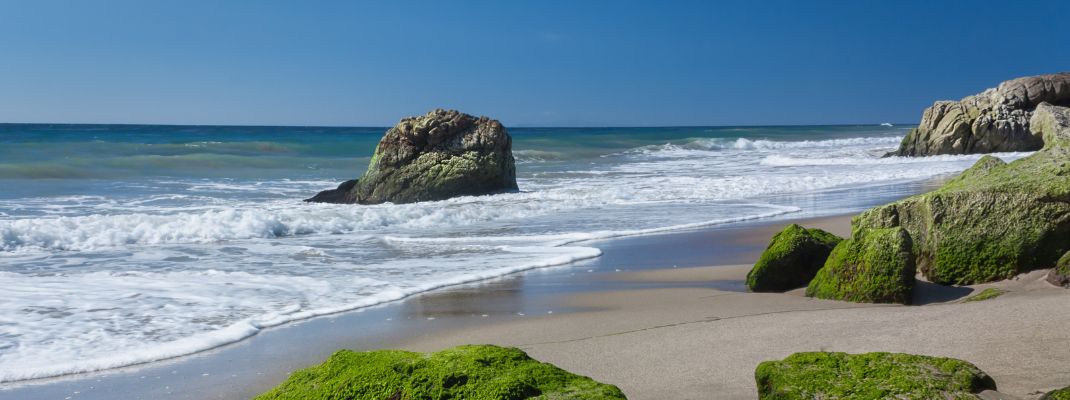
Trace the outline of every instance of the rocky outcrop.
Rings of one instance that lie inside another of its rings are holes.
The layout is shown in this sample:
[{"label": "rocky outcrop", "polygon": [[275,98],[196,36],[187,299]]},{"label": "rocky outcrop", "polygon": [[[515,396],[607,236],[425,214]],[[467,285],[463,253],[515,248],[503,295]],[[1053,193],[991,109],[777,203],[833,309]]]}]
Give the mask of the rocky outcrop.
[{"label": "rocky outcrop", "polygon": [[1058,105],[1070,105],[1070,72],[1054,74],[1019,78],[1001,83],[998,87],[989,89],[979,94],[966,97],[959,101],[939,101],[925,110],[918,127],[911,130],[904,139],[899,148],[887,156],[924,156],[944,154],[971,154],[1016,151],[1031,151],[1041,149],[1044,140],[1030,131],[1030,120],[1033,112],[1038,105],[1045,102]]},{"label": "rocky outcrop", "polygon": [[864,230],[839,243],[831,253],[823,266],[809,284],[806,291],[807,296],[825,299],[872,303],[894,303],[907,304],[911,302],[915,277],[915,264],[910,236],[901,228]]},{"label": "rocky outcrop", "polygon": [[470,345],[452,348],[428,354],[397,350],[386,350],[363,352],[344,350],[338,351],[322,364],[292,373],[286,381],[268,392],[255,397],[259,400],[354,399],[489,399],[510,400],[533,399],[626,399],[617,386],[595,382],[590,378],[573,374],[547,363],[532,359],[520,349],[487,345]]},{"label": "rocky outcrop", "polygon": [[1070,109],[1042,103],[1032,113],[1030,124],[1033,134],[1043,138],[1044,148],[1034,154],[1008,164],[990,156],[983,157],[975,165],[933,192],[915,196],[864,212],[853,221],[852,238],[874,229],[904,228],[912,239],[917,267],[930,281],[941,284],[974,284],[1010,278],[1021,272],[1054,267],[1058,259],[1070,250]]},{"label": "rocky outcrop", "polygon": [[1046,280],[1053,285],[1064,287],[1070,287],[1070,250],[1057,261],[1055,266],[1046,276]]},{"label": "rocky outcrop", "polygon": [[823,265],[829,254],[842,238],[819,229],[806,229],[796,224],[792,224],[773,236],[771,242],[747,276],[746,283],[750,290],[756,292],[778,292],[805,286]]},{"label": "rocky outcrop", "polygon": [[423,116],[406,118],[387,131],[376,148],[366,172],[358,179],[345,182],[335,189],[324,191],[305,201],[316,202],[374,204],[387,202],[400,203],[441,200],[464,195],[480,195],[516,191],[515,162],[511,149],[511,138],[499,121],[483,117],[476,117],[453,110],[435,110]]},{"label": "rocky outcrop", "polygon": [[783,360],[762,362],[756,369],[755,376],[760,399],[794,400],[825,399],[980,399],[979,394],[984,391],[997,389],[994,380],[973,364],[958,359],[884,352],[857,354],[822,352],[794,353]]}]

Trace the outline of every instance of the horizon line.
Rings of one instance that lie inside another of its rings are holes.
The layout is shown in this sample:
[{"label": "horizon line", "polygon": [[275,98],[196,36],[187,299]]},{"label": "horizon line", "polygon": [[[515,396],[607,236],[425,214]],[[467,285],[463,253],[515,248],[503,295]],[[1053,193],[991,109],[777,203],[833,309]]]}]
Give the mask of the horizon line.
[{"label": "horizon line", "polygon": [[[770,127],[808,127],[831,126],[880,126],[885,123],[895,126],[903,125],[912,126],[918,123],[892,122],[885,122],[872,123],[837,123],[815,124],[748,124],[726,125],[529,125],[523,124],[510,126],[503,124],[508,129],[596,129],[619,128],[747,128]],[[168,127],[200,127],[243,128],[321,128],[344,129],[389,129],[394,126],[384,125],[380,126],[372,125],[280,125],[266,124],[262,125],[252,124],[188,124],[166,123],[94,123],[72,122],[0,122],[0,126],[13,125],[53,125],[76,126],[145,126]]]}]

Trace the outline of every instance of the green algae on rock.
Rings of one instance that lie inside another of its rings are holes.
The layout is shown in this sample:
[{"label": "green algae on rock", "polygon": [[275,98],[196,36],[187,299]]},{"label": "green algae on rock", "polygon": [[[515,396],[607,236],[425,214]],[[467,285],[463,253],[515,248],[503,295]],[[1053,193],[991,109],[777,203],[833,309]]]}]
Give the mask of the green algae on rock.
[{"label": "green algae on rock", "polygon": [[887,229],[869,229],[841,242],[833,249],[825,263],[807,287],[806,295],[823,299],[844,300],[856,302],[910,304],[914,283],[915,267],[910,236],[902,228],[889,228]]},{"label": "green algae on rock", "polygon": [[986,288],[977,294],[970,296],[963,300],[963,302],[969,302],[982,301],[992,299],[1003,295],[1006,291],[996,288]]},{"label": "green algae on rock", "polygon": [[483,117],[476,117],[453,110],[434,110],[423,116],[406,118],[387,131],[375,149],[367,170],[360,178],[342,183],[338,188],[324,191],[305,201],[314,202],[376,204],[385,202],[400,203],[441,200],[464,195],[480,195],[514,191],[518,189],[515,176],[515,162],[511,148],[511,138],[499,121]]},{"label": "green algae on rock", "polygon": [[808,229],[795,224],[791,224],[773,236],[770,243],[747,276],[746,283],[749,289],[755,292],[770,292],[783,291],[805,286],[823,265],[834,247],[844,239],[820,229]]},{"label": "green algae on rock", "polygon": [[805,352],[794,354],[780,361],[766,361],[757,366],[755,376],[760,399],[772,400],[847,399],[978,399],[977,394],[985,390],[995,390],[995,383],[988,375],[970,363],[956,359],[906,354],[878,352],[874,353],[852,354],[833,352]]},{"label": "green algae on rock", "polygon": [[1057,261],[1055,266],[1046,276],[1046,280],[1053,285],[1065,287],[1070,287],[1070,250]]},{"label": "green algae on rock", "polygon": [[1070,109],[1041,103],[1032,114],[1031,128],[1044,139],[1044,148],[1036,153],[1008,164],[986,155],[972,167],[937,190],[866,211],[853,221],[854,233],[870,229],[901,227],[906,229],[914,242],[917,267],[930,281],[941,284],[972,284],[1007,279],[1023,272],[1055,266],[1057,260],[1070,249]]},{"label": "green algae on rock", "polygon": [[1065,388],[1059,389],[1048,392],[1041,396],[1038,400],[1070,400],[1070,386]]},{"label": "green algae on rock", "polygon": [[270,391],[258,396],[256,400],[309,399],[354,400],[387,400],[474,399],[497,400],[532,399],[626,399],[616,386],[596,382],[589,378],[573,374],[549,364],[536,361],[519,349],[486,345],[467,345],[428,354],[396,350],[360,352],[345,350],[338,351],[322,364],[294,372],[286,381]]}]

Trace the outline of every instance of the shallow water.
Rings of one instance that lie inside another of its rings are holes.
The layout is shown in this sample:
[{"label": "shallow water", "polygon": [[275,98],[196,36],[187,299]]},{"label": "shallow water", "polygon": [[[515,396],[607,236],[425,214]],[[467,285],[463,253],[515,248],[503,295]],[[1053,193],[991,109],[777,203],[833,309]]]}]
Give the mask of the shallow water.
[{"label": "shallow water", "polygon": [[[375,304],[442,286],[596,257],[602,252],[588,240],[712,226],[725,223],[800,214],[833,214],[871,203],[878,190],[852,191],[858,188],[895,188],[960,171],[977,159],[977,155],[880,159],[879,155],[897,145],[906,128],[874,126],[716,128],[512,129],[521,192],[416,204],[363,206],[304,204],[300,200],[360,174],[383,128],[325,128],[0,125],[0,264],[0,286],[5,289],[0,308],[0,382],[100,369],[186,354],[246,338],[264,328],[295,320]],[[1025,154],[1002,154],[1006,160]]]}]

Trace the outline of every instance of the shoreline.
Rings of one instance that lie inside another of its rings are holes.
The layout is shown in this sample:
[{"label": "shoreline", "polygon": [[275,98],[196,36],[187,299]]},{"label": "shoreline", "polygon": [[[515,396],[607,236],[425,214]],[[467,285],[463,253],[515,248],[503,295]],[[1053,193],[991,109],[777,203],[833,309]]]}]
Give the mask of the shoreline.
[{"label": "shoreline", "polygon": [[[816,217],[803,213],[688,230],[594,240],[586,243],[603,250],[602,256],[565,265],[534,269],[482,281],[451,286],[416,294],[400,300],[349,311],[297,321],[264,330],[244,340],[189,355],[112,369],[0,384],[0,398],[112,398],[120,393],[125,398],[223,399],[246,398],[264,391],[282,381],[292,371],[320,362],[334,351],[343,348],[368,349],[397,347],[403,339],[419,339],[471,324],[481,326],[553,312],[557,315],[583,311],[583,307],[566,307],[552,302],[568,294],[629,289],[716,287],[724,290],[745,291],[742,281],[689,282],[625,281],[603,278],[628,271],[704,266],[715,260],[731,263],[751,262],[755,250],[760,252],[769,236],[789,221],[818,221],[846,216]],[[308,336],[318,339],[307,351],[285,350],[288,345],[303,342]],[[670,254],[675,265],[668,265],[664,254]]]}]

